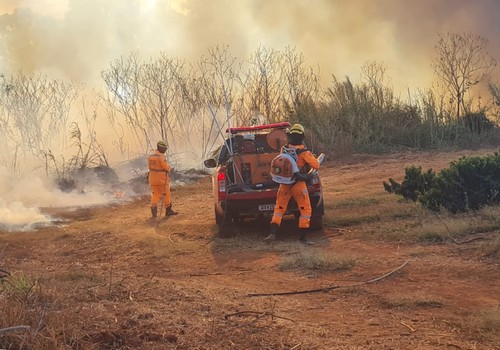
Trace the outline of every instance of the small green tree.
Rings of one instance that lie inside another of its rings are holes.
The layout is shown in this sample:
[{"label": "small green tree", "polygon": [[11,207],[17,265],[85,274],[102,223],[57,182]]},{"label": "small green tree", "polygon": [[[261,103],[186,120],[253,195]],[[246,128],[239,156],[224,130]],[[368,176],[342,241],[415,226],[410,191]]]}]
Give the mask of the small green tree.
[{"label": "small green tree", "polygon": [[489,156],[463,157],[456,161],[452,162],[448,168],[442,169],[437,175],[430,169],[424,173],[420,167],[413,166],[406,168],[405,178],[401,184],[391,179],[383,184],[386,191],[420,203],[425,207],[434,211],[438,211],[443,208],[453,213],[477,210],[486,205],[500,203],[500,152]]}]

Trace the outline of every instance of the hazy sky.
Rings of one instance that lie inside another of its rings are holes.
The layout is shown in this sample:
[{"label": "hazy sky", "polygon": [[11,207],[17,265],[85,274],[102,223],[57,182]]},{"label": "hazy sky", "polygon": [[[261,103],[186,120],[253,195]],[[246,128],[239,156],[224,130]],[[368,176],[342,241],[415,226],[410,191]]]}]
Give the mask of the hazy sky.
[{"label": "hazy sky", "polygon": [[384,62],[395,87],[402,88],[427,87],[432,77],[430,63],[438,33],[471,31],[490,40],[490,54],[500,60],[500,46],[497,39],[500,34],[500,0],[421,0],[417,1],[395,0],[0,0],[0,73],[21,67],[27,72],[40,71],[51,75],[85,81],[99,80],[99,73],[113,60],[136,49],[146,57],[162,51],[172,56],[195,60],[206,51],[207,47],[217,44],[228,44],[232,53],[242,58],[248,58],[259,45],[280,50],[290,45],[306,55],[308,65],[319,66],[322,76],[328,80],[333,73],[340,78],[347,76],[358,78],[361,65],[369,59]]}]

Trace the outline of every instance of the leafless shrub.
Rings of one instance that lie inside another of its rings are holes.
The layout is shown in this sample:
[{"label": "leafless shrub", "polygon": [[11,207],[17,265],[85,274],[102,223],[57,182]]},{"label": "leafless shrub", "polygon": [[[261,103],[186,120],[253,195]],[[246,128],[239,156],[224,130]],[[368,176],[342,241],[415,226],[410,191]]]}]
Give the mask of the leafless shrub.
[{"label": "leafless shrub", "polygon": [[134,135],[136,145],[140,145],[144,154],[152,147],[151,140],[162,139],[169,141],[179,129],[178,118],[181,114],[181,107],[186,97],[186,85],[184,73],[186,64],[184,60],[172,58],[163,53],[157,58],[152,58],[148,61],[142,60],[137,52],[126,58],[122,57],[111,64],[109,68],[101,73],[107,88],[103,98],[106,104],[112,124],[117,132],[123,137],[122,125],[115,118],[124,118],[127,129]]},{"label": "leafless shrub", "polygon": [[52,80],[41,74],[27,75],[21,71],[8,77],[2,75],[0,83],[0,123],[5,140],[15,143],[23,154],[29,153],[37,155],[40,149],[48,150],[56,143],[63,140],[67,125],[71,106],[78,93],[78,87],[74,84],[56,80]]},{"label": "leafless shrub", "polygon": [[434,71],[439,78],[445,85],[448,90],[450,99],[455,105],[455,114],[457,118],[463,113],[471,112],[468,107],[465,95],[473,87],[479,84],[496,66],[496,61],[488,54],[487,50],[488,40],[478,35],[471,33],[457,33],[449,32],[445,34],[438,34],[438,41],[435,47],[436,51],[436,55],[432,61]]}]

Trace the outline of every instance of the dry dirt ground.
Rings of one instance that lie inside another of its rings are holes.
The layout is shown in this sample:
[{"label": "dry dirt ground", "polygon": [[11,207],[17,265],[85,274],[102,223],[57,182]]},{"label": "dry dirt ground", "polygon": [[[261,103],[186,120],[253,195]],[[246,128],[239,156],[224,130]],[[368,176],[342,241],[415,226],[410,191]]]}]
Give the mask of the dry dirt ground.
[{"label": "dry dirt ground", "polygon": [[[214,220],[210,178],[206,177],[194,184],[173,189],[174,208],[181,214],[155,224],[148,221],[148,199],[144,197],[121,205],[66,211],[58,214],[67,220],[65,224],[32,232],[0,232],[0,268],[35,279],[46,306],[31,327],[45,329],[45,337],[52,337],[58,348],[87,349],[452,349],[500,349],[500,330],[497,323],[488,328],[484,312],[498,309],[500,302],[500,270],[498,258],[485,258],[476,251],[482,239],[459,245],[450,240],[438,244],[420,243],[404,240],[384,240],[378,233],[389,229],[382,213],[401,204],[401,225],[396,214],[388,218],[392,235],[408,222],[404,220],[420,209],[384,192],[382,182],[390,177],[402,181],[405,166],[416,165],[437,170],[463,155],[491,154],[494,150],[410,153],[387,156],[355,156],[348,160],[328,161],[321,172],[325,193],[326,213],[324,230],[310,233],[315,246],[303,246],[298,243],[294,220],[290,218],[284,224],[277,240],[269,245],[262,243],[268,228],[267,222],[247,221],[234,227],[234,237],[218,239]],[[299,256],[321,255],[342,257],[354,263],[343,269],[283,268],[283,260]],[[292,294],[256,296],[252,294],[287,293]]]}]

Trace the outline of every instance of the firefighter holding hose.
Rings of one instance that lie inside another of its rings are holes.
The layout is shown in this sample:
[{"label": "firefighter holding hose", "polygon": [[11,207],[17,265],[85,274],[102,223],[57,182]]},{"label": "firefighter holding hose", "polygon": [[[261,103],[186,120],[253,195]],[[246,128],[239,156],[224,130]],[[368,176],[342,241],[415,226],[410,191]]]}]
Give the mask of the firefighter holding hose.
[{"label": "firefighter holding hose", "polygon": [[170,165],[166,161],[165,153],[167,149],[167,143],[164,141],[157,141],[157,148],[154,153],[148,157],[148,162],[149,174],[148,178],[151,191],[151,214],[153,219],[161,217],[162,213],[158,213],[158,204],[162,199],[163,207],[166,207],[165,217],[179,214],[172,210],[169,173],[171,169]]}]

